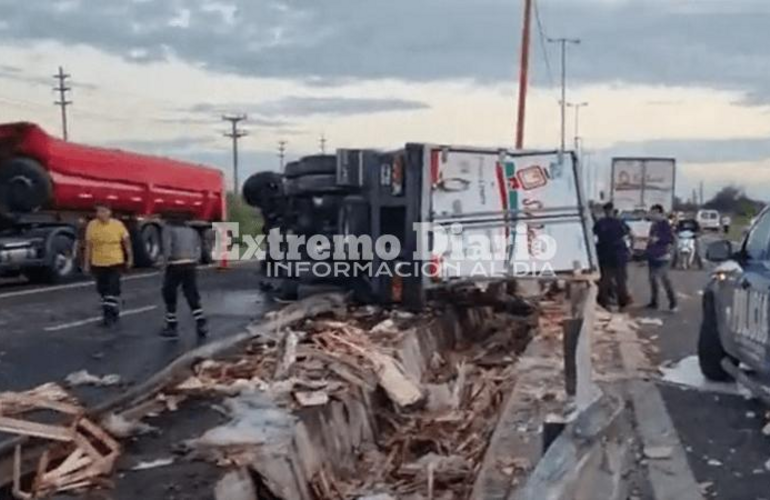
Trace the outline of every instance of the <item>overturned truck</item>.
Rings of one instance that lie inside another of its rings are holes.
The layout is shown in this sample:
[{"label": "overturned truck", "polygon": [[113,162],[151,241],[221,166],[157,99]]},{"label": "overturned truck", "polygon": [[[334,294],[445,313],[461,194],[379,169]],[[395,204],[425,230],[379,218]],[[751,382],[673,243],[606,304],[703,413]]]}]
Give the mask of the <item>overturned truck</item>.
[{"label": "overturned truck", "polygon": [[561,275],[590,274],[598,269],[589,225],[590,216],[580,183],[579,166],[573,154],[550,151],[519,151],[424,144],[408,144],[402,149],[390,152],[367,150],[339,150],[336,155],[311,156],[288,164],[283,173],[262,172],[251,177],[244,186],[244,199],[263,212],[267,237],[266,274],[280,282],[281,293],[291,298],[302,284],[337,283],[353,289],[370,302],[403,304],[415,308],[421,307],[432,292],[480,281],[506,280],[519,277],[557,277]]}]

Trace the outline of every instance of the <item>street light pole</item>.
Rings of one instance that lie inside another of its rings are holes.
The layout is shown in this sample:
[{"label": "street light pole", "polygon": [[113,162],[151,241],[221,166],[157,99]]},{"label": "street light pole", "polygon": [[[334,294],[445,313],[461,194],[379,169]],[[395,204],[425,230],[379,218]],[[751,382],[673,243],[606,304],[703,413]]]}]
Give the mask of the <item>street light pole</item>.
[{"label": "street light pole", "polygon": [[580,153],[579,152],[579,141],[580,143],[579,125],[580,109],[588,106],[589,102],[582,102],[578,103],[567,103],[567,106],[575,109],[575,129],[574,141],[576,154]]},{"label": "street light pole", "polygon": [[557,43],[560,45],[561,55],[561,133],[560,156],[562,156],[566,149],[566,86],[567,70],[566,68],[567,58],[566,54],[567,50],[567,44],[580,44],[580,39],[574,39],[564,38],[550,39],[547,40],[551,43]]}]

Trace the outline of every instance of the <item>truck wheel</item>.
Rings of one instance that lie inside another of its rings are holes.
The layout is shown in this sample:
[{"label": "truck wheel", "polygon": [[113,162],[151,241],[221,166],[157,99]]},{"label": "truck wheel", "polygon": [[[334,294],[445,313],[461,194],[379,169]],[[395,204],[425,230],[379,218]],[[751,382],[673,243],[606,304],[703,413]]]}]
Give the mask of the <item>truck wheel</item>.
[{"label": "truck wheel", "polygon": [[154,267],[158,265],[162,257],[162,238],[160,226],[152,223],[144,225],[139,229],[132,232],[132,243],[135,257],[136,265],[140,267]]},{"label": "truck wheel", "polygon": [[49,203],[53,194],[53,187],[50,177],[45,169],[36,161],[24,158],[14,158],[3,163],[0,169],[0,203],[7,211],[26,213],[37,211]]},{"label": "truck wheel", "polygon": [[337,158],[333,155],[316,155],[303,158],[300,161],[287,164],[285,170],[285,176],[288,178],[295,178],[307,175],[313,175],[332,174],[336,175],[337,165]]},{"label": "truck wheel", "polygon": [[266,205],[270,205],[271,201],[283,196],[283,191],[282,176],[274,172],[260,172],[249,177],[243,187],[242,191],[243,197],[247,204],[253,207],[262,208]]},{"label": "truck wheel", "polygon": [[732,378],[729,373],[724,370],[722,366],[722,362],[728,355],[723,346],[719,335],[713,294],[708,293],[704,295],[703,304],[703,315],[698,344],[698,357],[701,370],[703,374],[708,380],[720,382],[730,381]]},{"label": "truck wheel", "polygon": [[307,196],[338,193],[344,191],[344,188],[338,185],[336,181],[336,175],[330,174],[320,174],[316,175],[308,175],[287,180],[285,186],[285,191],[287,196]]},{"label": "truck wheel", "polygon": [[50,263],[46,266],[27,269],[24,273],[28,280],[34,283],[56,284],[68,281],[77,275],[78,271],[76,245],[75,239],[69,235],[63,234],[56,234],[50,244]]}]

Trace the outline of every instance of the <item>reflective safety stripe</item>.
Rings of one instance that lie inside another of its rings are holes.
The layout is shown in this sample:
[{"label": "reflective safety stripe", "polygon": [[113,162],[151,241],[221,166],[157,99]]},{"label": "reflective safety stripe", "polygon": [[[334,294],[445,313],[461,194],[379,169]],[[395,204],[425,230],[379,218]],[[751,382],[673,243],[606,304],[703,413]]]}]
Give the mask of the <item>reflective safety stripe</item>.
[{"label": "reflective safety stripe", "polygon": [[192,310],[193,317],[196,319],[200,319],[204,317],[204,313],[202,309],[197,309],[193,311]]}]

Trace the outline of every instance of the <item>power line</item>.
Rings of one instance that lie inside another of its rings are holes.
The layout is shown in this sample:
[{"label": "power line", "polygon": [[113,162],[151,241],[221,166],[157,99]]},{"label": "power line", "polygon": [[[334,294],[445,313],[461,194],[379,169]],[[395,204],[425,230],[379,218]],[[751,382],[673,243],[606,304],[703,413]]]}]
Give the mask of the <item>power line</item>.
[{"label": "power line", "polygon": [[247,115],[242,114],[238,115],[223,115],[222,119],[231,123],[231,131],[224,133],[224,136],[232,139],[233,157],[233,162],[234,188],[233,192],[237,194],[239,189],[239,180],[238,143],[239,139],[249,134],[248,132],[238,128],[239,123],[247,119]]},{"label": "power line", "polygon": [[280,171],[283,172],[285,165],[286,147],[288,143],[286,140],[280,140],[278,143],[278,149],[279,153],[278,154],[280,161]]},{"label": "power line", "polygon": [[578,39],[560,38],[554,39],[548,38],[549,43],[556,43],[560,45],[561,53],[561,98],[560,102],[561,106],[561,133],[560,156],[560,160],[566,148],[566,93],[567,65],[567,45],[572,44],[577,45],[582,42]]},{"label": "power line", "polygon": [[544,59],[549,85],[552,89],[555,87],[554,77],[547,45],[547,37],[542,20],[539,7],[539,1],[535,0],[534,4],[535,16],[538,28],[540,44]]},{"label": "power line", "polygon": [[72,100],[67,100],[67,93],[72,90],[71,87],[66,86],[66,80],[72,76],[65,73],[63,67],[59,66],[58,74],[52,76],[58,81],[58,86],[53,87],[55,91],[59,92],[59,100],[54,102],[54,104],[60,106],[61,112],[63,138],[66,142],[68,139],[67,107],[68,106],[73,104]]}]

